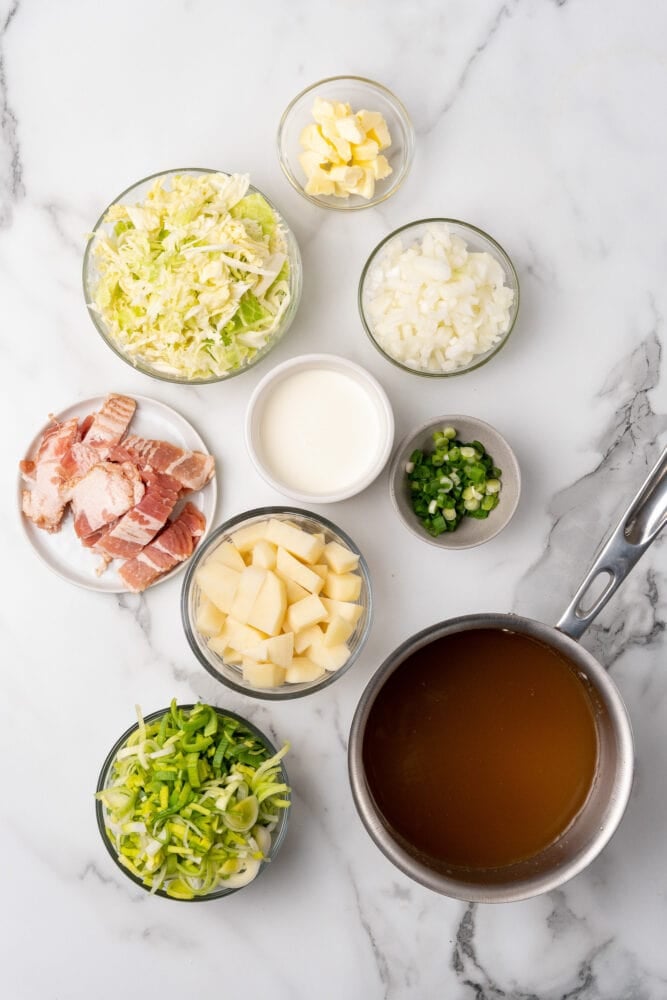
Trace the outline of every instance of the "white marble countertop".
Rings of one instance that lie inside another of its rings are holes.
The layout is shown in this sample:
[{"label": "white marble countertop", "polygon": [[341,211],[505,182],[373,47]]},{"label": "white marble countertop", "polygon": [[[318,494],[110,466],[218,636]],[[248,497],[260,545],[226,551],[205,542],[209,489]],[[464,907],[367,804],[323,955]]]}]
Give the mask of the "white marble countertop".
[{"label": "white marble countertop", "polygon": [[[208,0],[41,4],[35,0],[1,1],[0,13],[0,296],[2,303],[2,444],[3,658],[0,706],[2,891],[1,990],[5,1000],[133,1000],[215,994],[293,1000],[378,1000],[382,998],[642,1000],[667,996],[667,711],[665,547],[657,543],[583,641],[613,672],[634,721],[638,762],[633,796],[617,835],[591,868],[557,892],[524,903],[491,907],[452,902],[409,881],[378,853],[357,819],[347,782],[345,749],[349,724],[362,689],[380,662],[402,639],[436,620],[471,611],[512,609],[553,623],[566,604],[603,535],[642,480],[667,434],[667,379],[662,368],[667,262],[664,212],[667,9],[656,0],[609,4],[599,0],[487,3],[441,2],[218,3]],[[520,507],[511,525],[487,546],[449,555],[416,540],[396,521],[384,475],[360,497],[322,509],[356,539],[370,562],[378,607],[374,629],[360,661],[339,682],[314,697],[274,705],[227,692],[195,663],[179,624],[179,577],[139,598],[79,591],[49,573],[26,546],[15,511],[16,461],[48,413],[109,390],[150,395],[175,407],[197,427],[218,456],[221,492],[216,519],[281,499],[255,474],[242,443],[243,407],[270,363],[318,349],[344,354],[376,374],[394,402],[398,435],[438,412],[471,413],[496,425],[516,449],[525,479]],[[226,385],[189,389],[150,381],[123,364],[102,343],[88,318],[80,285],[85,234],[111,197],[145,174],[185,164],[244,171],[279,205],[297,235],[304,257],[304,294],[296,322],[268,362]],[[294,805],[288,838],[275,865],[255,884],[226,900],[195,907],[152,898],[124,879],[105,852],[96,830],[92,793],[103,756],[140,704],[149,712],[172,698],[212,700],[246,715],[279,739],[290,738]],[[369,251],[389,229],[429,214],[466,219],[493,233],[515,260],[523,291],[519,322],[507,346],[490,365],[464,377],[426,384],[387,365],[363,335],[356,309],[356,283]],[[282,177],[275,153],[275,130],[283,107],[304,85],[338,73],[358,73],[383,81],[404,100],[414,119],[418,142],[412,174],[397,195],[379,208],[349,215],[323,212],[299,197]]]}]

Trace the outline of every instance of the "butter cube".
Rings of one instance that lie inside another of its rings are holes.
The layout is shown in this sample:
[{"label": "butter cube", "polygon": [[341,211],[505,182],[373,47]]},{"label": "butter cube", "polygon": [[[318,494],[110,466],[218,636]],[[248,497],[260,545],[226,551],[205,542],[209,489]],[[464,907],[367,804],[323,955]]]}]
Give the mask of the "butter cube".
[{"label": "butter cube", "polygon": [[336,193],[336,183],[330,178],[326,172],[319,168],[311,174],[304,189],[307,194],[314,195],[331,195]]},{"label": "butter cube", "polygon": [[356,117],[352,115],[349,115],[344,117],[340,117],[337,121],[337,128],[340,136],[351,143],[358,144],[363,142],[366,136],[364,131]]},{"label": "butter cube", "polygon": [[386,157],[380,154],[375,160],[373,166],[375,178],[378,180],[384,179],[392,173],[392,169]]},{"label": "butter cube", "polygon": [[324,137],[318,124],[310,124],[304,128],[301,134],[300,141],[303,148],[320,154],[325,160],[329,160],[334,152],[333,146]]}]

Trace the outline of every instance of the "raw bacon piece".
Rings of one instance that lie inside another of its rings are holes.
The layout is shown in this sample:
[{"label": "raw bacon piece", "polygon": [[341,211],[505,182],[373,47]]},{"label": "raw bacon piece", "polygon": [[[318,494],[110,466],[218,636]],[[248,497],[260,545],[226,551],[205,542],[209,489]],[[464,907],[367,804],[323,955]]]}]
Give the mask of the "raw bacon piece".
[{"label": "raw bacon piece", "polygon": [[72,445],[70,453],[62,463],[69,479],[77,480],[84,476],[92,467],[108,458],[110,452],[125,434],[136,409],[136,402],[129,397],[112,393],[108,395],[99,411],[85,418],[80,427],[80,438]]},{"label": "raw bacon piece", "polygon": [[178,499],[181,484],[171,477],[150,472],[145,476],[147,488],[140,502],[123,516],[114,527],[105,533],[96,544],[95,549],[110,558],[118,557],[127,559],[136,555],[151,541],[166,522]]},{"label": "raw bacon piece", "polygon": [[121,451],[137,464],[171,476],[178,480],[184,488],[193,491],[200,489],[211,479],[214,473],[214,457],[205,453],[186,451],[166,441],[146,439],[132,435],[124,439],[118,449],[119,455]]},{"label": "raw bacon piece", "polygon": [[73,487],[70,494],[74,519],[74,529],[79,538],[86,539],[124,514],[141,501],[145,491],[144,485],[137,469],[133,464],[126,462],[120,464],[105,462],[93,466]]},{"label": "raw bacon piece", "polygon": [[124,563],[117,572],[132,592],[140,592],[144,590],[160,576],[190,557],[206,526],[206,518],[192,503],[187,503],[177,517],[148,545],[134,558]]},{"label": "raw bacon piece", "polygon": [[51,532],[58,532],[68,498],[66,487],[66,476],[62,463],[76,438],[78,431],[78,421],[74,418],[62,423],[55,422],[47,430],[43,436],[34,458],[20,463],[21,473],[32,488],[22,491],[22,509],[24,514],[39,527]]}]

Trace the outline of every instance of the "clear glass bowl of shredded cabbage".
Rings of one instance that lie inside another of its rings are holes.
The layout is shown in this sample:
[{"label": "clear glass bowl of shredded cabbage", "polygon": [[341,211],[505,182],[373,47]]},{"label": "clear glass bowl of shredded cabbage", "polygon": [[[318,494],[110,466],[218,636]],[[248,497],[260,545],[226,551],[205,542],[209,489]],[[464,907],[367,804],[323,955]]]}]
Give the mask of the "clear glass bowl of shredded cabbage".
[{"label": "clear glass bowl of shredded cabbage", "polygon": [[493,238],[477,227],[457,220],[434,218],[410,223],[389,234],[371,253],[360,278],[358,301],[362,323],[373,344],[390,362],[406,371],[422,376],[445,377],[469,372],[485,364],[505,345],[515,325],[519,306],[519,283],[515,269],[507,253]]},{"label": "clear glass bowl of shredded cabbage", "polygon": [[196,168],[186,168],[153,174],[121,193],[103,213],[92,231],[83,260],[84,299],[98,332],[117,355],[143,373],[161,380],[190,384],[218,382],[244,372],[259,362],[279,341],[290,326],[299,304],[302,280],[300,252],[294,236],[268,198],[249,183],[249,176]]}]

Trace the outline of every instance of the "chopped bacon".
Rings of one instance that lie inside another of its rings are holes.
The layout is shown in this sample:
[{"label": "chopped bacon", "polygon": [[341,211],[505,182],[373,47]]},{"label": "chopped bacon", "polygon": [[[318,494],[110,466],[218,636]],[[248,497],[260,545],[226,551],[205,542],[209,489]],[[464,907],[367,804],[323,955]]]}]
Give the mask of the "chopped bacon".
[{"label": "chopped bacon", "polygon": [[171,477],[150,472],[145,476],[147,488],[140,502],[125,514],[116,525],[102,536],[95,546],[96,550],[111,558],[130,558],[136,555],[152,540],[168,519],[179,497],[180,483]]},{"label": "chopped bacon", "polygon": [[68,498],[66,487],[66,477],[62,463],[77,435],[78,422],[74,418],[62,423],[54,421],[44,434],[34,457],[19,464],[24,478],[32,487],[22,491],[22,509],[24,514],[39,527],[51,532],[58,532]]},{"label": "chopped bacon", "polygon": [[71,500],[74,517],[74,529],[79,538],[85,539],[109,525],[141,501],[145,490],[140,474],[131,462],[118,463],[104,462],[93,466],[71,489]]},{"label": "chopped bacon", "polygon": [[113,393],[108,395],[99,411],[85,418],[80,427],[80,438],[72,446],[70,453],[62,463],[69,479],[76,480],[84,476],[92,467],[108,458],[112,449],[121,439],[126,432],[136,409],[136,402],[129,397]]},{"label": "chopped bacon", "polygon": [[[211,479],[214,473],[214,457],[205,453],[186,451],[166,441],[146,439],[136,436],[128,436],[121,443],[118,449],[113,450],[125,455],[137,464],[171,476],[178,480],[184,488],[193,491],[200,489]],[[117,457],[112,452],[112,458]]]},{"label": "chopped bacon", "polygon": [[140,592],[144,590],[160,576],[190,557],[206,526],[206,518],[192,503],[187,503],[177,517],[148,545],[134,558],[125,562],[119,569],[119,575],[131,591]]}]

